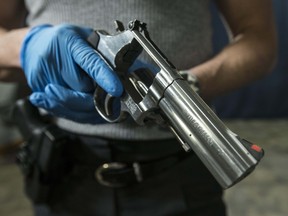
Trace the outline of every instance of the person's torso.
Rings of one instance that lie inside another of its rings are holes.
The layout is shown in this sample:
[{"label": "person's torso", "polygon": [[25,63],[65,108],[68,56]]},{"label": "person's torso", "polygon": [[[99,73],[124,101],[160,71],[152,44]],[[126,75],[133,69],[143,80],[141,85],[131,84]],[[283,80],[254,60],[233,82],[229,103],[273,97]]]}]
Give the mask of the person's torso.
[{"label": "person's torso", "polygon": [[119,0],[115,1],[93,0],[26,0],[26,4],[29,12],[27,23],[32,26],[44,23],[56,24],[65,23],[69,23],[87,26],[92,28],[106,30],[111,34],[115,34],[114,21],[119,20],[126,24],[132,20],[137,19],[143,22],[147,23],[147,27],[152,39],[163,52],[178,69],[185,69],[194,66],[206,60],[211,56],[211,32],[210,23],[209,0],[184,0],[180,1],[170,0]]},{"label": "person's torso", "polygon": [[[209,4],[209,0],[184,0],[180,1],[170,0],[113,0],[115,1],[93,0],[26,0],[26,6],[29,12],[27,19],[27,25],[33,26],[45,23],[55,24],[66,23],[91,27],[91,28],[105,30],[111,34],[115,33],[114,21],[118,20],[126,24],[132,20],[137,19],[143,22],[147,23],[147,28],[152,39],[171,62],[179,69],[187,69],[203,62],[210,58],[212,53],[210,17]],[[123,125],[105,125],[90,126],[88,131],[87,126],[75,125],[74,131],[80,131],[84,132],[91,131],[91,134],[98,134],[102,136],[108,136],[118,138],[141,139],[146,139],[161,138],[166,136],[170,136],[170,133],[164,132],[155,133],[155,128],[147,129],[147,133],[141,128],[129,125],[124,123]],[[71,124],[67,123],[67,129],[71,129]]]}]

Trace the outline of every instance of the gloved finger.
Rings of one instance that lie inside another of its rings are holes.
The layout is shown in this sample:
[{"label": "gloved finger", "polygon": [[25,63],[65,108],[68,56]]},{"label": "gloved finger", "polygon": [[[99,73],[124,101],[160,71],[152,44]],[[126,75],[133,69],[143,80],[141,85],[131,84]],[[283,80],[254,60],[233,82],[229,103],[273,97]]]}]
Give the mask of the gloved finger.
[{"label": "gloved finger", "polygon": [[75,37],[75,39],[71,45],[71,51],[74,61],[85,71],[96,81],[98,85],[102,87],[106,92],[116,97],[120,97],[123,91],[123,87],[121,82],[117,75],[112,71],[95,51],[92,47],[88,45],[88,43],[79,37]]},{"label": "gloved finger", "polygon": [[[77,112],[97,112],[94,103],[93,95],[68,89],[59,85],[51,84],[50,84],[45,87],[45,93],[47,97],[51,100],[55,100],[56,101],[64,107],[70,108],[69,109],[69,110]],[[117,116],[119,115],[120,109],[120,98],[119,97],[115,98],[114,98],[112,107],[113,109],[113,113]]]},{"label": "gloved finger", "polygon": [[84,112],[75,111],[70,109],[57,101],[57,100],[49,98],[45,93],[41,92],[37,92],[32,94],[31,94],[30,98],[29,98],[32,104],[38,107],[42,108],[46,110],[51,114],[55,116],[64,118],[75,121],[81,123],[86,123],[95,124],[104,123],[104,121],[99,115],[96,111]]},{"label": "gloved finger", "polygon": [[[65,50],[62,56],[67,56],[66,61],[61,61],[61,67],[63,70],[62,75],[64,80],[68,87],[74,90],[84,92],[92,92],[95,88],[95,81],[76,63],[75,63],[73,58],[69,56],[68,58],[67,54]],[[67,24],[62,24],[57,26],[56,25],[57,30],[56,31],[59,36],[59,40],[63,35],[67,35],[67,39],[68,38],[72,36],[77,35],[81,38],[85,39],[91,34],[93,30],[91,28],[85,27],[81,27],[73,25]]]},{"label": "gloved finger", "polygon": [[93,95],[88,93],[85,93],[68,89],[62,86],[54,84],[50,84],[45,87],[45,93],[47,97],[56,101],[66,107],[69,107],[70,110],[79,111],[83,112],[86,111],[95,111],[95,109],[93,99]]},{"label": "gloved finger", "polygon": [[95,88],[95,82],[80,66],[73,62],[71,62],[70,65],[74,64],[73,67],[74,67],[71,71],[72,66],[64,68],[67,70],[63,71],[63,78],[67,87],[68,87],[76,91],[87,92],[85,93],[92,92],[93,92]]}]

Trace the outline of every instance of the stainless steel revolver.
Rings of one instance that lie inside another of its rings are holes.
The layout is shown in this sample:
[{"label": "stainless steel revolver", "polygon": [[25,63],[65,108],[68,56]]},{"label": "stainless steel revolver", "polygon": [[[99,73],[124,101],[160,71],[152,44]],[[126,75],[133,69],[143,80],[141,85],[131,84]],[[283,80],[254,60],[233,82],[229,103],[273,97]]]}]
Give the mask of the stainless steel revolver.
[{"label": "stainless steel revolver", "polygon": [[[255,167],[264,155],[263,149],[241,138],[226,127],[223,122],[219,119],[211,109],[189,85],[178,72],[171,62],[168,60],[151,39],[147,30],[146,24],[137,20],[128,23],[128,27],[126,30],[121,22],[116,21],[118,33],[111,35],[104,31],[98,30],[94,31],[90,36],[88,40],[95,50],[111,68],[116,72],[123,84],[125,90],[120,99],[120,113],[115,113],[113,109],[115,101],[111,95],[107,94],[98,86],[95,91],[94,98],[95,106],[100,115],[107,121],[112,123],[121,121],[129,115],[140,125],[144,125],[149,121],[153,121],[158,124],[168,127],[175,135],[182,146],[186,151],[193,150],[215,178],[224,189],[229,188],[249,174]],[[147,68],[137,70],[133,72],[128,72],[130,67],[137,59],[143,50],[147,53],[160,69],[158,73],[154,74]]]}]

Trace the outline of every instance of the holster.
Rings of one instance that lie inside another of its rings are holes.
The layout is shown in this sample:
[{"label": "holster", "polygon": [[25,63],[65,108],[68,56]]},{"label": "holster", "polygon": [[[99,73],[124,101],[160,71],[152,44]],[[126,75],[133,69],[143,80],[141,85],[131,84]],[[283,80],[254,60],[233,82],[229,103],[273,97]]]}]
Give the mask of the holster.
[{"label": "holster", "polygon": [[38,109],[30,103],[28,99],[22,99],[17,101],[13,110],[12,116],[22,135],[25,141],[22,145],[16,157],[19,166],[24,176],[25,184],[25,191],[28,197],[35,203],[47,203],[51,192],[56,183],[62,180],[65,175],[71,170],[71,164],[67,153],[65,150],[65,146],[71,142],[70,138],[61,130],[58,127],[40,114]]}]

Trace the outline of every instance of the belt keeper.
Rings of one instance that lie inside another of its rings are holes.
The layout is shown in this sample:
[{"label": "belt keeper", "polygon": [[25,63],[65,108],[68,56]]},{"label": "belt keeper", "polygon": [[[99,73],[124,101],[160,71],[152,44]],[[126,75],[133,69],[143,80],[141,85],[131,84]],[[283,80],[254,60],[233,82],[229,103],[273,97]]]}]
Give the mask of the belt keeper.
[{"label": "belt keeper", "polygon": [[138,162],[135,162],[131,165],[133,165],[134,172],[137,180],[138,182],[142,182],[143,180],[143,178],[140,165]]}]

